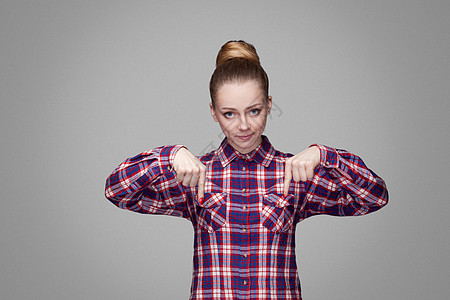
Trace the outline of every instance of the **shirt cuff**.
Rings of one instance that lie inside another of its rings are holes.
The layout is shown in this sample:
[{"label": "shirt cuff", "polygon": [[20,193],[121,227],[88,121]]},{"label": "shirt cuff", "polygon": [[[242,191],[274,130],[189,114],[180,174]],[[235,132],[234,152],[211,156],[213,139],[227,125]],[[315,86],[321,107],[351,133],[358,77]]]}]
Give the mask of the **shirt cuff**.
[{"label": "shirt cuff", "polygon": [[162,172],[172,171],[173,160],[174,160],[176,154],[179,149],[183,148],[187,149],[188,148],[182,145],[173,145],[171,146],[164,146],[161,151],[159,158],[159,162]]},{"label": "shirt cuff", "polygon": [[336,149],[324,145],[318,144],[313,144],[309,147],[316,146],[319,148],[320,152],[320,165],[326,168],[338,168],[339,166],[339,157],[337,152]]},{"label": "shirt cuff", "polygon": [[337,151],[336,149],[323,145],[318,144],[314,144],[309,147],[316,146],[319,148],[320,152],[320,165],[325,168],[329,170],[330,174],[331,174],[337,178],[338,178],[342,176],[349,180],[352,180],[351,176],[339,167],[340,156]]}]

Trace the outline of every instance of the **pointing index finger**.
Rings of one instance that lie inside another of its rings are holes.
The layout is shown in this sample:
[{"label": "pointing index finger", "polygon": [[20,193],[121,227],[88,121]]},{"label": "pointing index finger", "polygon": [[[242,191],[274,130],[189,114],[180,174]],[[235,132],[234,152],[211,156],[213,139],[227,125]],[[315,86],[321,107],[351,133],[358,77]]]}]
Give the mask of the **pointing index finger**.
[{"label": "pointing index finger", "polygon": [[283,190],[283,195],[285,196],[288,194],[290,183],[292,179],[292,175],[291,166],[287,161],[285,164],[284,187]]},{"label": "pointing index finger", "polygon": [[198,183],[198,200],[201,204],[203,201],[204,193],[204,189],[206,178],[206,170],[204,170],[200,172],[200,175]]}]

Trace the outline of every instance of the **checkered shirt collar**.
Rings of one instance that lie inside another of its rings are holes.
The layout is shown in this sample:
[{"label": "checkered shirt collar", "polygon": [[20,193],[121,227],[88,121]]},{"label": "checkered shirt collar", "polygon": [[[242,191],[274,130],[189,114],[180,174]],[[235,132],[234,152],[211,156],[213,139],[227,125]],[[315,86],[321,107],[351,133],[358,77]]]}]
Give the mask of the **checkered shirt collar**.
[{"label": "checkered shirt collar", "polygon": [[253,160],[258,163],[265,167],[269,166],[275,155],[275,150],[266,136],[262,134],[262,142],[252,151],[246,154],[241,153],[235,149],[233,147],[228,141],[226,137],[224,139],[221,143],[219,147],[215,152],[221,162],[222,166],[225,167],[236,158],[240,158],[248,161]]}]

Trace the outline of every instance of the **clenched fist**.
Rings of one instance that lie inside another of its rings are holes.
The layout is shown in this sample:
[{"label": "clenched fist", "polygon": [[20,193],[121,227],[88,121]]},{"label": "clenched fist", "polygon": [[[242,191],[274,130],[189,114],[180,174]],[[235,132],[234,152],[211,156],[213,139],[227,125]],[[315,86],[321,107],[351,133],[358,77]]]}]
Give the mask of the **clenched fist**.
[{"label": "clenched fist", "polygon": [[176,173],[176,180],[184,186],[189,186],[193,187],[198,185],[198,198],[200,202],[202,202],[204,193],[204,189],[206,177],[206,168],[204,164],[194,155],[190,151],[185,148],[180,148],[176,153],[173,162],[173,168]]},{"label": "clenched fist", "polygon": [[306,181],[312,179],[314,175],[314,169],[319,165],[320,161],[320,151],[317,146],[313,146],[306,149],[298,154],[291,157],[286,160],[285,165],[284,195],[288,194],[290,183],[292,179],[296,182],[302,181]]}]

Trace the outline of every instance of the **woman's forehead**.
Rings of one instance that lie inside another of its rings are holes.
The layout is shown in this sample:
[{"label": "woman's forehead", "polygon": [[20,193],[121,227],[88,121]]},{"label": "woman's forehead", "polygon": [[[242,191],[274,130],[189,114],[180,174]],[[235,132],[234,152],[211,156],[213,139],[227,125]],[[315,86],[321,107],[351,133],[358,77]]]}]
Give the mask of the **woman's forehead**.
[{"label": "woman's forehead", "polygon": [[221,109],[242,109],[249,108],[255,106],[264,104],[264,93],[257,82],[253,81],[246,81],[242,83],[237,82],[235,83],[227,83],[222,86],[218,91],[216,97],[216,106]]}]

